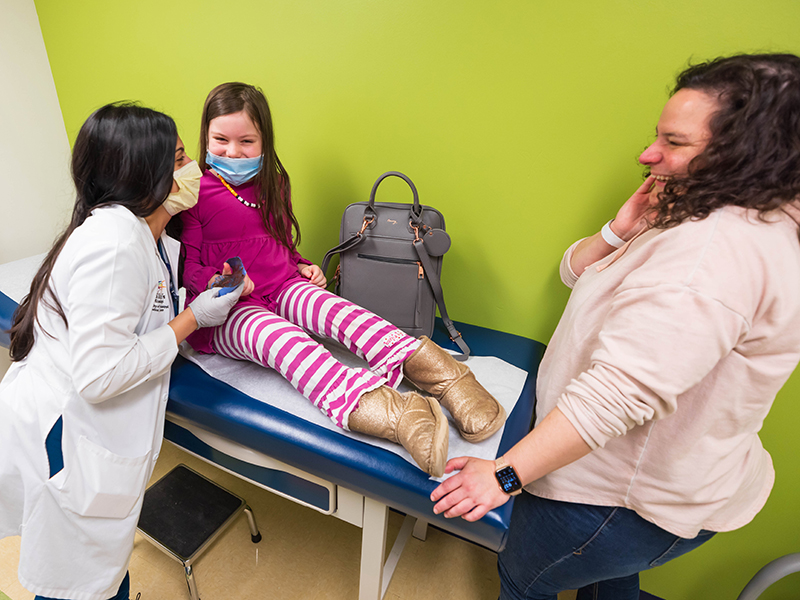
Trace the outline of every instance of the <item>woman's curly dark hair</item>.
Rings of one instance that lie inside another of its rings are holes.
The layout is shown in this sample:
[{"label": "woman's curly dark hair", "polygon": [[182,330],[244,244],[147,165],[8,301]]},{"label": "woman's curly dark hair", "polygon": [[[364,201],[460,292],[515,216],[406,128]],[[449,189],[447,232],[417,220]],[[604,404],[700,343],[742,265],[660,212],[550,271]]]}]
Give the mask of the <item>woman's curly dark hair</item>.
[{"label": "woman's curly dark hair", "polygon": [[713,96],[720,105],[709,121],[711,137],[705,149],[689,163],[687,175],[670,179],[660,194],[653,226],[668,229],[689,219],[702,220],[716,209],[728,204],[757,209],[760,216],[800,197],[800,57],[790,54],[758,54],[723,57],[689,67],[678,76],[672,95],[683,89],[697,90]]}]

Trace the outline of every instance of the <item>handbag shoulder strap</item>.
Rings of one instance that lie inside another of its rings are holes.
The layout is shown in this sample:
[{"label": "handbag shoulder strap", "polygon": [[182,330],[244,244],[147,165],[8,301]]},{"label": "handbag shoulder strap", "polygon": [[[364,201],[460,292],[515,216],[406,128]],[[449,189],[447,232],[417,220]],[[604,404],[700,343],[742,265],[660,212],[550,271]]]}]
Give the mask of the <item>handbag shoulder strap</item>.
[{"label": "handbag shoulder strap", "polygon": [[419,257],[431,288],[442,318],[451,340],[455,342],[463,354],[454,358],[461,361],[466,360],[470,354],[470,350],[463,338],[460,332],[457,331],[447,312],[443,295],[443,290],[437,274],[430,260],[429,255],[422,239],[418,237],[414,240],[413,245]]},{"label": "handbag shoulder strap", "polygon": [[344,252],[358,245],[364,238],[363,233],[374,220],[376,216],[370,216],[365,214],[361,229],[348,239],[331,249],[325,254],[321,267],[322,273],[327,275],[327,271],[330,261],[334,255]]}]

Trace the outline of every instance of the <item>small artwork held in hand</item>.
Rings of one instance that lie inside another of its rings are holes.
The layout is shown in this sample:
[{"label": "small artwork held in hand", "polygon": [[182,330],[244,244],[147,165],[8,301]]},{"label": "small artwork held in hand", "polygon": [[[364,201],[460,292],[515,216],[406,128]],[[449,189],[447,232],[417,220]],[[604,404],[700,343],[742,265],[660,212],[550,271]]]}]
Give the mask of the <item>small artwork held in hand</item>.
[{"label": "small artwork held in hand", "polygon": [[222,288],[219,295],[222,296],[236,289],[244,280],[246,271],[240,258],[238,256],[226,260],[232,271],[230,274],[217,276],[212,283],[210,287],[217,287]]}]

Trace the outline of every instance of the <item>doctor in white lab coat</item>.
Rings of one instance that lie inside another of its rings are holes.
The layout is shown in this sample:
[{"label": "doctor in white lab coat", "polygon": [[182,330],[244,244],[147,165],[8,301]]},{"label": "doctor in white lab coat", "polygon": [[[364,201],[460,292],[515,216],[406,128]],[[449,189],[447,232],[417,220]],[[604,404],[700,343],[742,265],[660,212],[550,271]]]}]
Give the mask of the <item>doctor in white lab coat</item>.
[{"label": "doctor in white lab coat", "polygon": [[12,365],[0,386],[0,536],[21,535],[19,581],[39,597],[89,600],[128,599],[127,571],[145,487],[160,451],[171,367],[180,342],[198,327],[222,324],[242,289],[221,297],[209,289],[176,317],[172,291],[177,287],[161,256],[158,241],[171,214],[185,207],[192,194],[191,185],[170,195],[177,135],[173,121],[165,115],[138,106],[114,104],[98,109],[83,126],[74,146],[72,170],[78,194],[71,224],[47,256],[15,318],[11,334]]}]

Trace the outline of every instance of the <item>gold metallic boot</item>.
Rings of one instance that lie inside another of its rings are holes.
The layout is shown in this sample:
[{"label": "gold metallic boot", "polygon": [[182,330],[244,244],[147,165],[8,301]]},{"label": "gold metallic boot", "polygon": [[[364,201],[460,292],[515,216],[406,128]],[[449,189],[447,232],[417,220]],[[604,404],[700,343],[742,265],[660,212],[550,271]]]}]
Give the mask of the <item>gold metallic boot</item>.
[{"label": "gold metallic boot", "polygon": [[505,410],[497,401],[476,379],[474,375],[466,365],[455,360],[452,356],[426,337],[422,335],[420,347],[403,363],[404,375],[417,387],[433,395],[451,414],[461,435],[468,441],[473,443],[485,440],[501,428],[505,421],[506,415]]},{"label": "gold metallic boot", "polygon": [[399,444],[408,451],[422,470],[436,477],[441,477],[444,473],[448,450],[448,427],[447,420],[438,404],[433,398],[425,397],[415,392],[400,393],[388,386],[384,385],[362,395],[356,408],[349,416],[348,427],[354,431],[386,439]]}]

